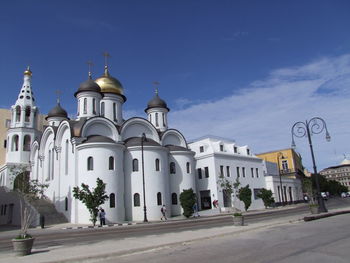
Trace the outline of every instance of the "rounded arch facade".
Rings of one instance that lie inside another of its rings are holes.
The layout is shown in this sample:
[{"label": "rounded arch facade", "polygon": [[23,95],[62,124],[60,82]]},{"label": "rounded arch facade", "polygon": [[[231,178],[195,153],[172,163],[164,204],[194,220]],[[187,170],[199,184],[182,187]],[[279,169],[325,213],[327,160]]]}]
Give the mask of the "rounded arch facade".
[{"label": "rounded arch facade", "polygon": [[141,137],[144,132],[146,136],[146,137],[151,139],[157,142],[158,143],[160,143],[160,139],[157,131],[153,125],[149,122],[146,120],[142,118],[132,118],[130,119],[124,123],[121,129],[121,136],[123,141],[133,137]]}]

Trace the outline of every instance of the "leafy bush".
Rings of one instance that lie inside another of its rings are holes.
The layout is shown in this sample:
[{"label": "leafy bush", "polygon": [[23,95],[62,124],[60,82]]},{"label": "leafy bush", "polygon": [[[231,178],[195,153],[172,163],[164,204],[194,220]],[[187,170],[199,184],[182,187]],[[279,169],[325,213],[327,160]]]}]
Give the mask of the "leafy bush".
[{"label": "leafy bush", "polygon": [[250,206],[252,201],[251,200],[252,192],[248,185],[246,185],[246,186],[239,189],[239,193],[238,198],[244,203],[245,207],[245,211],[247,211]]},{"label": "leafy bush", "polygon": [[180,195],[180,203],[184,211],[183,214],[186,218],[189,218],[193,213],[193,207],[196,201],[196,194],[194,193],[192,188],[188,189],[183,191]]},{"label": "leafy bush", "polygon": [[236,218],[237,217],[242,216],[242,213],[236,212],[233,214]]},{"label": "leafy bush", "polygon": [[268,190],[263,188],[257,195],[257,197],[262,199],[265,207],[266,208],[272,205],[275,201],[273,197],[271,196],[273,195],[271,190]]}]

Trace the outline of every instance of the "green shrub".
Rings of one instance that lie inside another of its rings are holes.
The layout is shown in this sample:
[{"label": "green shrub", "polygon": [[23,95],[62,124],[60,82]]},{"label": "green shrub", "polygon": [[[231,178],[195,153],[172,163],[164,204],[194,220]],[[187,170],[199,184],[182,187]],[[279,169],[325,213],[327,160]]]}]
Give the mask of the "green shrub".
[{"label": "green shrub", "polygon": [[238,198],[244,203],[245,207],[245,211],[247,211],[250,206],[252,201],[251,200],[252,192],[248,185],[246,185],[246,186],[239,189],[239,193]]},{"label": "green shrub", "polygon": [[272,195],[273,195],[271,190],[268,190],[263,188],[257,195],[257,197],[261,198],[264,204],[265,208],[266,208],[272,205],[275,201]]},{"label": "green shrub", "polygon": [[189,218],[193,213],[193,207],[196,201],[196,194],[194,193],[192,188],[188,189],[183,191],[180,195],[180,203],[184,211],[183,214],[186,218]]}]

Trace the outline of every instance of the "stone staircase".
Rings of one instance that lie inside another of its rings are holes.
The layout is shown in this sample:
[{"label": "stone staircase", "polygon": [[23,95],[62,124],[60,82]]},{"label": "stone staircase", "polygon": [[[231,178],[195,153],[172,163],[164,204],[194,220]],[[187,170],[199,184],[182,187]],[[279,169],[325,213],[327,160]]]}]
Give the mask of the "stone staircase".
[{"label": "stone staircase", "polygon": [[59,213],[56,209],[54,205],[50,200],[46,199],[40,199],[32,202],[31,203],[31,204],[37,211],[40,215],[45,217],[45,225],[59,224],[68,222],[67,218],[65,217],[63,213]]}]

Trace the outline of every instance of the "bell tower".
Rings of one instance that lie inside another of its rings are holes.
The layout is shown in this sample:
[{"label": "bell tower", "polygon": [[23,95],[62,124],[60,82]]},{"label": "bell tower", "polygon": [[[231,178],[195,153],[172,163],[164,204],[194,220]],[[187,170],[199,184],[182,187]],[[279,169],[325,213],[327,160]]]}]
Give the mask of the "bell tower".
[{"label": "bell tower", "polygon": [[29,164],[31,142],[33,142],[38,132],[37,127],[38,109],[35,104],[34,94],[33,94],[31,85],[32,73],[29,67],[24,72],[24,77],[23,84],[15,104],[11,108],[12,113],[11,116],[11,122],[10,127],[7,132],[7,140],[6,163],[9,164],[22,164],[26,165]]}]

